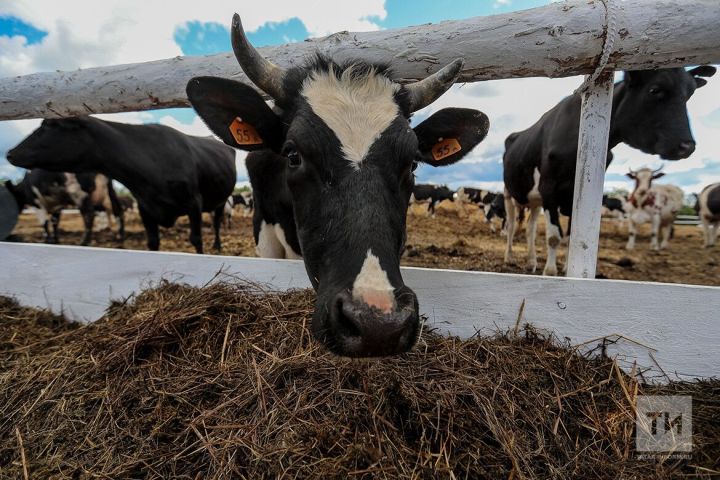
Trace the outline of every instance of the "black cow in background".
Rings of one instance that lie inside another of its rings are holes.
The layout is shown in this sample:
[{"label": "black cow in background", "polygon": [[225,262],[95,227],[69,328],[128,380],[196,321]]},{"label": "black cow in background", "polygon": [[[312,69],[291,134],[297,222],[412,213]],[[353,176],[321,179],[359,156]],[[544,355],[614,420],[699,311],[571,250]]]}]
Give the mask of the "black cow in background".
[{"label": "black cow in background", "polygon": [[214,139],[189,136],[164,125],[131,125],[105,121],[90,116],[43,121],[40,127],[7,154],[8,161],[14,166],[80,173],[90,171],[97,171],[117,180],[127,187],[137,201],[141,218],[147,234],[147,245],[150,250],[158,250],[160,244],[158,226],[171,227],[179,216],[188,215],[191,231],[189,240],[198,253],[202,253],[202,211],[214,212],[215,249],[221,250],[219,231],[225,202],[232,192],[236,181],[235,154],[233,149]]},{"label": "black cow in background", "polygon": [[[512,243],[518,209],[528,208],[530,212],[527,228],[528,250],[528,268],[534,271],[537,265],[535,249],[535,227],[541,206],[545,210],[547,257],[544,274],[557,275],[556,250],[562,238],[559,215],[571,215],[572,209],[581,102],[581,96],[576,93],[566,98],[542,116],[540,120],[526,130],[510,134],[506,140],[503,160],[506,207],[508,218],[508,236],[504,262],[513,263]],[[696,89],[708,83],[702,78],[715,74],[715,67],[701,66],[688,71],[681,68],[625,72],[623,80],[615,85],[612,104],[607,165],[612,161],[611,149],[619,143],[625,143],[646,153],[657,154],[668,160],[678,160],[690,156],[695,148],[687,114],[686,103]]]},{"label": "black cow in background", "polygon": [[112,181],[102,174],[87,172],[76,174],[49,171],[42,169],[34,169],[26,173],[20,184],[14,185],[8,180],[4,185],[13,195],[20,211],[26,206],[36,207],[39,221],[44,230],[46,243],[59,243],[58,229],[62,208],[79,208],[84,222],[84,234],[81,245],[89,245],[91,241],[95,211],[105,211],[110,225],[112,216],[118,220],[118,240],[122,244],[124,240],[124,219],[123,208],[113,188]]},{"label": "black cow in background", "polygon": [[435,214],[435,208],[437,204],[445,200],[454,201],[456,194],[446,186],[440,186],[429,184],[418,184],[414,186],[410,201],[411,204],[417,203],[428,202],[428,214],[434,216]]}]

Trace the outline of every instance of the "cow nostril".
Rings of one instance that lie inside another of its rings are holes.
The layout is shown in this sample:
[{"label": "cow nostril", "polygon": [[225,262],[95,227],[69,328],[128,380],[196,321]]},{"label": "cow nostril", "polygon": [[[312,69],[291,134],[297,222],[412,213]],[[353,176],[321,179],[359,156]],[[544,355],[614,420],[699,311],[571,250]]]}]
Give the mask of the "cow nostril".
[{"label": "cow nostril", "polygon": [[691,154],[695,149],[695,142],[693,141],[684,141],[679,144],[678,149],[682,154]]},{"label": "cow nostril", "polygon": [[345,294],[339,294],[335,299],[331,319],[335,332],[344,337],[361,337],[362,334],[359,322],[359,317],[353,307],[352,302],[349,296]]}]

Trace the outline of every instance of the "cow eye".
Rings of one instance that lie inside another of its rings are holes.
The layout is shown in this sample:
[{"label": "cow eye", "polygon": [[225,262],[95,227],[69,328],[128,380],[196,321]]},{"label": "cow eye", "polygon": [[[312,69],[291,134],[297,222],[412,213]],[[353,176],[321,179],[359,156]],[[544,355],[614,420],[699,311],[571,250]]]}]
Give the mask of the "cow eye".
[{"label": "cow eye", "polygon": [[418,168],[419,164],[419,162],[417,161],[413,161],[411,167],[411,171],[414,172]]},{"label": "cow eye", "polygon": [[662,97],[664,94],[664,92],[660,87],[656,86],[652,86],[651,88],[650,86],[649,93],[652,95],[658,97]]},{"label": "cow eye", "polygon": [[301,158],[298,152],[293,150],[293,151],[288,152],[286,155],[288,159],[288,163],[290,167],[299,167],[301,163]]},{"label": "cow eye", "polygon": [[301,156],[300,155],[293,144],[289,144],[284,147],[282,154],[288,159],[288,165],[293,168],[296,168],[300,166],[302,162]]}]

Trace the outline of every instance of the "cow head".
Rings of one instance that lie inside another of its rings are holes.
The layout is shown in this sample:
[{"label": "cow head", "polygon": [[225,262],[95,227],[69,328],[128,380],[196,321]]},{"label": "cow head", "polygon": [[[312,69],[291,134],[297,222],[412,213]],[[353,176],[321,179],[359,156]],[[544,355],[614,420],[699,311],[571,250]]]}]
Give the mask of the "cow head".
[{"label": "cow head", "polygon": [[618,119],[617,129],[621,132],[622,141],[633,147],[650,154],[659,154],[663,159],[677,160],[689,157],[695,149],[695,143],[689,125],[686,103],[696,89],[704,86],[707,82],[703,77],[713,76],[716,69],[711,66],[701,66],[688,71],[678,68],[658,70],[630,71],[626,72],[622,83],[623,93],[618,104],[614,106],[613,118]]},{"label": "cow head", "polygon": [[643,205],[652,185],[652,181],[665,175],[661,170],[662,168],[652,170],[649,168],[642,168],[636,171],[631,170],[625,175],[636,181],[636,185],[630,197],[632,203],[636,206],[641,206]]},{"label": "cow head", "polygon": [[291,195],[298,235],[306,270],[318,296],[312,323],[313,334],[332,351],[340,355],[362,357],[389,355],[408,351],[413,345],[420,329],[416,295],[403,282],[398,264],[405,240],[406,212],[414,181],[413,169],[420,161],[437,167],[457,162],[486,136],[489,119],[477,110],[444,108],[412,129],[409,120],[411,113],[433,102],[453,84],[463,63],[458,60],[422,81],[406,86],[393,82],[386,67],[359,62],[340,64],[319,55],[305,65],[284,71],[263,58],[247,41],[237,14],[232,23],[232,46],[241,67],[251,81],[276,101],[274,111],[253,88],[231,80],[202,76],[189,81],[187,92],[189,100],[208,126],[228,145],[245,150],[271,149],[286,158],[282,171]]},{"label": "cow head", "polygon": [[41,125],[18,145],[7,153],[6,157],[9,162],[15,166],[28,169],[41,168],[52,171],[73,171],[78,172],[92,170],[98,168],[92,161],[93,155],[89,154],[92,149],[97,147],[88,130],[89,117],[75,117],[60,119],[47,119],[42,121]]}]

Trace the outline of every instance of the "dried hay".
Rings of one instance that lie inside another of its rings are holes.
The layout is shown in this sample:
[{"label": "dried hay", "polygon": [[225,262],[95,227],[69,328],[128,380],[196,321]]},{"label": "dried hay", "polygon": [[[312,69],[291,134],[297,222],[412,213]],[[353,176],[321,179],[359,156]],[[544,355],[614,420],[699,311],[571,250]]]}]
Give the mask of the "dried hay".
[{"label": "dried hay", "polygon": [[[129,302],[113,305],[99,322],[83,327],[59,322],[57,316],[22,308],[7,300],[0,301],[0,477],[9,478],[358,478],[665,478],[687,474],[717,476],[720,452],[720,381],[644,386],[622,372],[611,359],[585,356],[528,328],[512,334],[461,341],[425,332],[412,353],[379,361],[351,361],[330,355],[311,338],[308,327],[315,297],[309,290],[273,295],[254,286],[219,283],[200,288],[166,284],[143,292]],[[634,401],[637,394],[685,394],[694,396],[694,449],[691,460],[639,460],[633,451]]]}]

